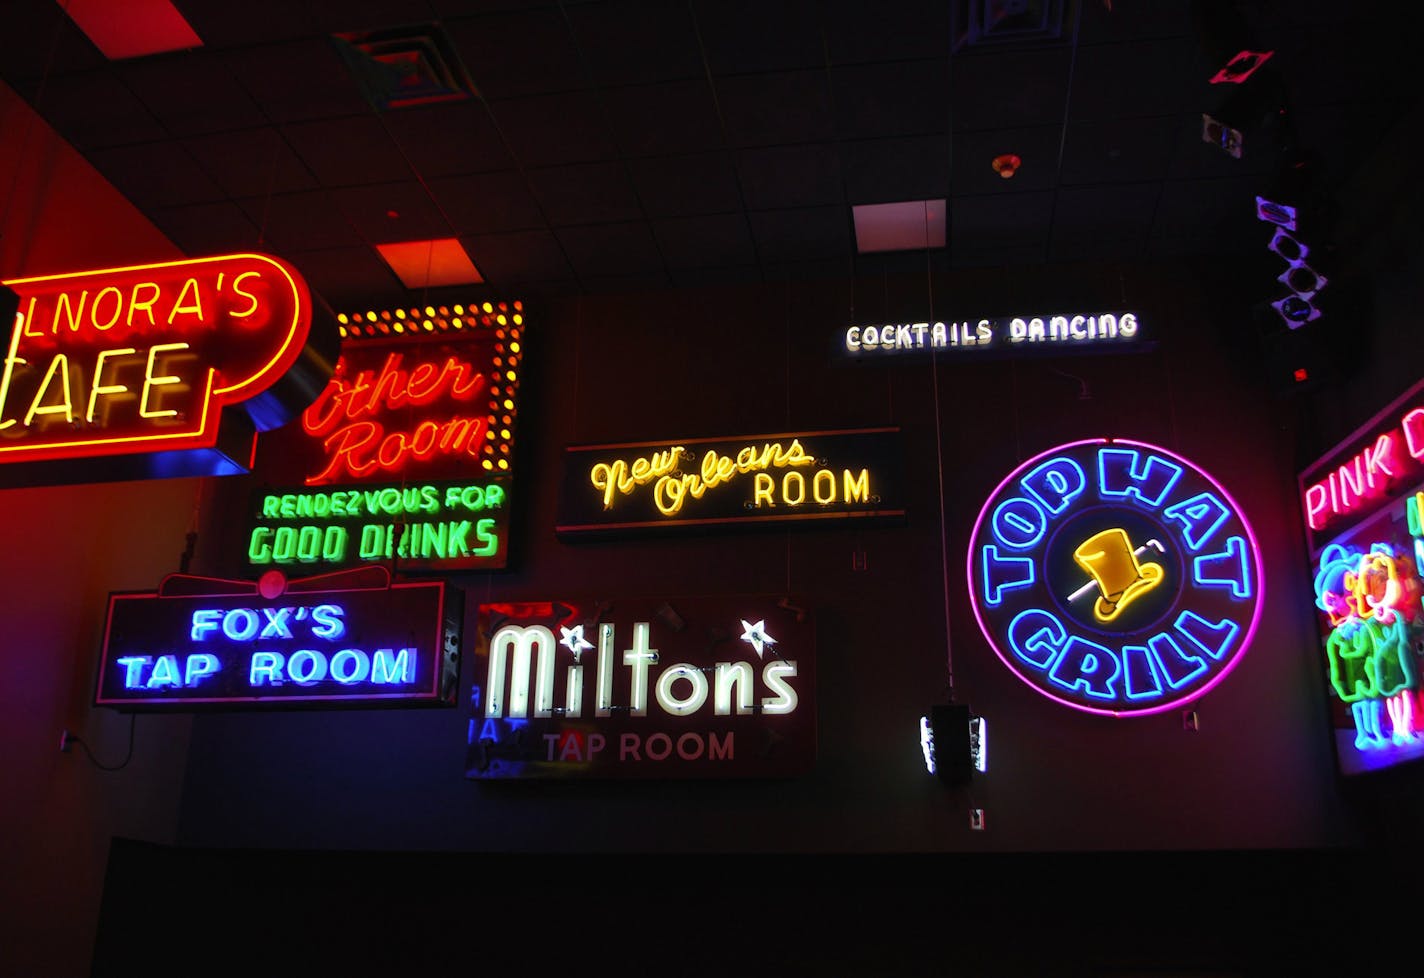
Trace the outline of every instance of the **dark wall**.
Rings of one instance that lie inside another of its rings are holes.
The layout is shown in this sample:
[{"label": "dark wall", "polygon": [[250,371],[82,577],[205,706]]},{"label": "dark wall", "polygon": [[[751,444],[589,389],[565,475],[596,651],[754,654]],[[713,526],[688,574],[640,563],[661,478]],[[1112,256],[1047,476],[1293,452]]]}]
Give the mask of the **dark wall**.
[{"label": "dark wall", "polygon": [[[529,309],[511,569],[457,579],[468,595],[467,637],[482,600],[766,593],[803,596],[816,617],[819,757],[810,776],[784,781],[488,785],[462,778],[468,704],[442,711],[203,716],[194,723],[178,838],[193,846],[528,852],[786,852],[859,853],[1314,847],[1351,844],[1356,833],[1334,782],[1294,486],[1295,414],[1265,384],[1247,316],[1218,285],[1219,274],[1185,267],[1128,270],[1067,267],[867,281],[810,282],[561,300]],[[1007,672],[987,646],[968,607],[964,563],[970,533],[982,501],[1019,462],[1065,441],[1105,435],[1146,440],[1186,457],[1219,480],[1244,509],[1263,551],[1266,608],[1253,644],[1228,679],[1195,704],[1200,729],[1187,731],[1178,710],[1130,720],[1082,714],[1050,701]],[[563,445],[882,425],[903,427],[909,518],[900,528],[841,526],[591,543],[560,543],[551,532]],[[857,365],[834,356],[840,334],[849,323],[1078,310],[1136,308],[1160,343],[1138,355],[932,363],[912,357]],[[916,732],[919,715],[946,696],[951,660],[957,697],[989,720],[992,768],[965,788],[951,789],[925,773]],[[228,526],[250,487],[233,478],[214,494],[198,556],[214,568],[242,553]],[[988,830],[970,831],[969,808],[984,808]]]}]

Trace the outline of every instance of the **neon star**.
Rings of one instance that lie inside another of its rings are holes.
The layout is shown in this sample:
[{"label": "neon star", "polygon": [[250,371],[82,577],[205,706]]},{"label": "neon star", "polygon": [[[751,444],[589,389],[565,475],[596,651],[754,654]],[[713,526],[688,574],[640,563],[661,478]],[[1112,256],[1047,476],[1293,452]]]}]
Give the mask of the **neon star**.
[{"label": "neon star", "polygon": [[592,644],[584,638],[582,623],[570,628],[560,626],[561,635],[560,644],[565,646],[578,658],[583,650],[593,648]]},{"label": "neon star", "polygon": [[745,630],[740,638],[753,646],[759,658],[763,657],[764,647],[774,645],[776,641],[765,632],[764,619],[753,624],[745,620],[740,620]]}]

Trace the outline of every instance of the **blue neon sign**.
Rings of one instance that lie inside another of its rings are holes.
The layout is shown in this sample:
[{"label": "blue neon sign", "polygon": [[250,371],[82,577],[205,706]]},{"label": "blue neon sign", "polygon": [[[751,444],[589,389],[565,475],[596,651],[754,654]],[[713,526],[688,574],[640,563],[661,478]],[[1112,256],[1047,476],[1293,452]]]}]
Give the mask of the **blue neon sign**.
[{"label": "blue neon sign", "polygon": [[1139,442],[1097,439],[1062,445],[1023,463],[987,498],[974,527],[967,562],[972,604],[983,632],[1000,659],[1027,684],[1060,703],[1097,714],[1138,715],[1159,712],[1203,695],[1228,673],[1248,646],[1262,611],[1262,570],[1255,538],[1239,507],[1212,477],[1166,449]]},{"label": "blue neon sign", "polygon": [[385,568],[375,567],[289,582],[279,571],[268,572],[259,582],[223,581],[172,574],[156,592],[111,594],[95,704],[126,709],[198,709],[217,706],[403,705],[452,704],[457,685],[462,609],[460,593],[435,580],[392,582]]}]

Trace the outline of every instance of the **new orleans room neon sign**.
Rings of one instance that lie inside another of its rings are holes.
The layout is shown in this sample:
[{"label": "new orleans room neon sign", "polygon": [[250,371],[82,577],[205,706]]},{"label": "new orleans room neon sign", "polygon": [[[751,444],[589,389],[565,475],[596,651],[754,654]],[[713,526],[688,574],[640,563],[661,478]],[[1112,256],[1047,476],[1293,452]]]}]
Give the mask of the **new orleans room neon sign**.
[{"label": "new orleans room neon sign", "polygon": [[105,478],[241,472],[250,468],[253,432],[282,425],[310,402],[310,392],[328,377],[336,342],[334,324],[313,330],[313,299],[298,273],[285,261],[259,254],[230,255],[18,279],[4,283],[20,297],[0,370],[0,464],[51,463],[47,473],[63,481],[62,464],[106,456]]},{"label": "new orleans room neon sign", "polygon": [[1156,713],[1202,696],[1228,675],[1250,643],[1261,614],[1262,569],[1254,534],[1235,502],[1208,474],[1167,450],[1142,442],[1098,439],[1066,444],[1030,459],[1005,478],[985,502],[974,527],[968,557],[971,602],[984,635],[1006,666],[1034,689],[1059,703],[1093,713],[1122,716]]}]

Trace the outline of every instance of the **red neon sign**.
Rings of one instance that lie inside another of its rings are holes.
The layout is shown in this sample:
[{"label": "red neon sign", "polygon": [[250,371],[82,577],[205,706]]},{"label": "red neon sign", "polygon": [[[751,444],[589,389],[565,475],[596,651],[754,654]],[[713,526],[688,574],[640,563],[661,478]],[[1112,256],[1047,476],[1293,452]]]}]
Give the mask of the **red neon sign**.
[{"label": "red neon sign", "polygon": [[[312,338],[313,301],[301,277],[287,262],[257,253],[220,256],[11,280],[3,284],[19,295],[18,308],[0,366],[0,463],[49,462],[108,456],[145,456],[217,448],[224,407],[243,405],[248,457],[236,463],[250,462],[251,429],[266,430],[288,421],[306,403],[291,403],[319,375],[321,357],[303,357]],[[168,457],[165,474],[187,474]]]},{"label": "red neon sign", "polygon": [[[356,370],[344,355],[330,384],[302,415],[302,427],[309,436],[321,439],[327,465],[305,482],[315,485],[401,471],[412,461],[422,461],[439,456],[464,456],[467,463],[476,464],[484,447],[489,423],[483,403],[475,403],[489,388],[486,375],[469,362],[453,354],[420,361],[408,370],[404,367],[405,353],[389,351],[378,369]],[[408,409],[429,408],[444,400],[456,410],[417,412]],[[477,413],[465,413],[465,404]]]},{"label": "red neon sign", "polygon": [[1300,477],[1302,511],[1313,543],[1317,546],[1330,535],[1341,531],[1371,511],[1382,500],[1404,490],[1424,476],[1424,383],[1420,383],[1348,438],[1330,454],[1314,463]]}]

